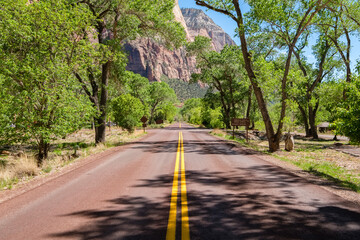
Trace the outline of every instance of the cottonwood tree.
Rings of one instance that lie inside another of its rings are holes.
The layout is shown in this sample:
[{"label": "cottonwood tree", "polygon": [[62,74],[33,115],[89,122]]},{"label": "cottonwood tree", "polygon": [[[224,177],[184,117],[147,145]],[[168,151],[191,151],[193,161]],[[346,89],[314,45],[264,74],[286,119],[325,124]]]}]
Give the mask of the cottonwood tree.
[{"label": "cottonwood tree", "polygon": [[195,0],[196,4],[226,15],[236,22],[238,28],[237,32],[240,39],[242,53],[244,61],[244,66],[251,83],[265,125],[270,151],[275,151],[279,149],[283,126],[283,121],[285,117],[288,97],[287,91],[288,83],[288,76],[290,69],[293,50],[302,34],[315,22],[317,14],[333,1],[329,0],[305,1],[297,1],[293,0],[289,1],[277,0],[270,1],[264,0],[258,1],[247,1],[250,6],[250,20],[258,22],[259,29],[263,29],[279,36],[287,43],[287,58],[285,62],[283,75],[281,81],[281,107],[277,130],[275,131],[272,119],[270,117],[267,105],[262,90],[261,85],[257,80],[258,78],[254,70],[252,56],[248,48],[247,35],[245,29],[248,22],[243,15],[242,7],[238,0]]},{"label": "cottonwood tree", "polygon": [[290,94],[297,104],[302,117],[302,120],[304,124],[306,135],[308,137],[318,138],[316,122],[316,118],[320,105],[320,100],[321,96],[318,91],[322,82],[326,79],[331,79],[331,75],[335,70],[340,68],[340,61],[336,56],[336,50],[333,43],[327,38],[327,31],[320,33],[317,42],[313,47],[313,56],[317,59],[315,67],[308,63],[307,62],[303,51],[307,44],[305,44],[298,46],[294,49],[294,54],[299,68],[303,74],[303,78],[299,78],[292,83],[293,85],[290,90]]},{"label": "cottonwood tree", "polygon": [[360,107],[359,109],[360,103],[360,78],[357,76],[356,78],[354,77],[352,82],[346,86],[347,90],[347,97],[345,101],[338,107],[337,111],[337,120],[335,121],[337,132],[346,136],[349,137],[350,141],[354,143],[360,143]]},{"label": "cottonwood tree", "polygon": [[90,100],[100,113],[95,119],[95,143],[105,142],[105,122],[107,113],[108,99],[108,87],[113,71],[123,67],[124,59],[122,46],[125,41],[134,39],[141,36],[152,37],[170,47],[177,47],[183,44],[185,40],[185,33],[183,28],[180,23],[176,22],[172,11],[174,6],[174,0],[135,0],[131,1],[115,0],[68,0],[73,4],[79,4],[89,10],[95,19],[93,25],[93,29],[84,31],[87,35],[87,38],[95,38],[94,42],[98,43],[100,51],[104,51],[108,54],[102,59],[93,58],[97,66],[81,68],[74,73],[78,80],[82,85]]},{"label": "cottonwood tree", "polygon": [[131,133],[134,132],[134,128],[138,125],[140,124],[140,119],[143,115],[144,113],[143,106],[140,100],[139,99],[134,97],[129,94],[123,94],[118,97],[113,99],[112,102],[112,108],[113,114],[115,118],[115,122],[119,126]]},{"label": "cottonwood tree", "polygon": [[173,104],[176,102],[177,98],[175,93],[173,89],[169,87],[168,83],[162,82],[154,82],[149,85],[147,90],[148,94],[148,98],[146,102],[149,107],[149,116],[150,114],[149,122],[150,124],[154,122],[155,119],[154,119],[156,112],[160,109],[162,105],[169,103]]},{"label": "cottonwood tree", "polygon": [[321,28],[327,31],[326,37],[333,43],[337,50],[342,60],[346,70],[346,82],[351,82],[352,75],[351,64],[351,51],[352,37],[354,34],[358,34],[360,27],[360,18],[358,13],[353,11],[360,8],[360,3],[357,1],[346,1],[340,1],[340,3],[335,5],[328,5],[326,13],[325,11],[326,16],[322,18],[320,23],[317,25]]},{"label": "cottonwood tree", "polygon": [[87,42],[80,38],[83,29],[90,25],[91,15],[82,8],[75,6],[69,6],[65,1],[57,0],[39,1],[29,5],[27,0],[20,1],[16,0],[0,0],[0,60],[2,64],[0,71],[0,82],[7,107],[0,120],[5,127],[5,131],[1,131],[0,139],[4,140],[9,143],[19,142],[23,143],[35,141],[38,149],[38,165],[42,164],[43,160],[47,158],[51,140],[64,136],[83,126],[93,113],[91,104],[81,93],[81,88],[72,74],[72,69],[76,66],[83,63],[83,59],[71,54],[75,51],[79,52],[89,47]]},{"label": "cottonwood tree", "polygon": [[197,63],[197,67],[201,72],[192,74],[192,81],[195,82],[201,81],[207,84],[211,88],[216,90],[219,94],[221,103],[224,123],[229,130],[231,127],[230,123],[231,119],[237,117],[239,115],[239,111],[244,102],[245,96],[248,95],[249,88],[247,78],[243,71],[243,67],[241,63],[241,51],[235,46],[225,46],[223,50],[219,53],[215,51],[210,50],[210,39],[198,35],[192,43],[188,44],[187,49],[188,52],[196,56]]}]

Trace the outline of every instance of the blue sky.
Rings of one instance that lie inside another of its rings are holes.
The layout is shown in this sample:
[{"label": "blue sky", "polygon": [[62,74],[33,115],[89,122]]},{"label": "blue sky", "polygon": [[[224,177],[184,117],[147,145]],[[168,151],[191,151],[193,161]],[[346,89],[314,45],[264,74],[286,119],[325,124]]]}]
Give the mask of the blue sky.
[{"label": "blue sky", "polygon": [[203,7],[199,6],[196,5],[194,0],[178,0],[180,8],[194,8],[201,9],[210,17],[211,17],[214,22],[218,25],[223,28],[225,32],[229,34],[235,42],[239,45],[239,41],[240,42],[238,37],[234,37],[236,27],[236,23],[231,19],[224,15],[220,13],[215,12]]},{"label": "blue sky", "polygon": [[[234,37],[235,33],[236,25],[234,21],[228,17],[220,13],[215,12],[207,9],[203,7],[199,6],[196,5],[194,0],[178,0],[180,8],[193,8],[202,9],[208,16],[212,18],[215,23],[224,29],[225,32],[229,34],[238,45],[240,44],[239,38],[238,37]],[[352,67],[354,68],[358,59],[360,58],[360,44],[359,37],[352,37],[352,48],[351,55]],[[315,60],[311,52],[311,48],[309,47],[306,52],[307,57],[308,61],[312,62]],[[245,3],[241,3],[244,4],[245,6]]]}]

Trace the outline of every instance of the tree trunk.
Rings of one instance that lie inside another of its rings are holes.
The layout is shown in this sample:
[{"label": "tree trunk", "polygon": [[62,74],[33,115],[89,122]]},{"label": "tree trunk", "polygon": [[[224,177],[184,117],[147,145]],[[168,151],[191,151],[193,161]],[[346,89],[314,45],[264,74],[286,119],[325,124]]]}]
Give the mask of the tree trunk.
[{"label": "tree trunk", "polygon": [[249,89],[248,102],[246,114],[246,118],[248,118],[249,120],[250,116],[251,105],[252,97],[251,99],[252,91],[252,87],[250,84]]},{"label": "tree trunk", "polygon": [[101,85],[99,107],[100,112],[100,116],[95,119],[97,123],[97,125],[95,131],[95,142],[96,144],[105,142],[106,130],[106,121],[107,109],[108,91],[107,89],[109,76],[110,72],[110,68],[111,62],[109,61],[102,65]]},{"label": "tree trunk", "polygon": [[306,133],[306,137],[308,137],[312,136],[310,130],[309,126],[308,117],[304,108],[298,103],[298,106],[300,111],[302,115],[305,131]]},{"label": "tree trunk", "polygon": [[37,164],[39,168],[42,165],[43,161],[44,160],[48,158],[48,155],[50,144],[47,142],[43,140],[45,139],[41,138],[39,143],[38,145],[38,149]]},{"label": "tree trunk", "polygon": [[319,106],[319,102],[318,100],[314,108],[310,105],[309,106],[309,117],[310,129],[311,135],[314,139],[318,139],[318,136],[316,122],[316,114]]},{"label": "tree trunk", "polygon": [[273,138],[268,140],[269,144],[269,150],[270,152],[274,152],[280,149],[280,140],[276,139],[275,135]]},{"label": "tree trunk", "polygon": [[[241,48],[248,77],[249,77],[258,105],[260,112],[261,112],[265,127],[269,145],[269,151],[274,152],[278,150],[280,146],[279,142],[279,138],[276,137],[274,130],[264,97],[261,88],[259,87],[257,79],[254,71],[253,70],[251,58],[252,58],[248,50],[247,43],[244,30],[239,30],[239,36],[241,44]],[[237,1],[233,0],[238,17],[237,24],[239,29],[243,29],[244,24],[241,11]]]},{"label": "tree trunk", "polygon": [[154,119],[154,115],[156,107],[159,103],[160,102],[156,102],[152,108],[151,107],[150,114],[150,118],[148,122],[150,124],[152,124]]},{"label": "tree trunk", "polygon": [[94,119],[96,123],[95,130],[95,142],[96,144],[100,143],[104,143],[105,142],[106,126],[106,121],[100,117]]},{"label": "tree trunk", "polygon": [[251,120],[251,125],[249,126],[249,130],[251,130],[255,129],[255,121],[253,120]]}]

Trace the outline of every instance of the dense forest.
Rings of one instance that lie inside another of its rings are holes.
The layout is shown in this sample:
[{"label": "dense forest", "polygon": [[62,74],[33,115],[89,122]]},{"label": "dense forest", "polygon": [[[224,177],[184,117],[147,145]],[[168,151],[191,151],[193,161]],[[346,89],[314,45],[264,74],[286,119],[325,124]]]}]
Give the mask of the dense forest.
[{"label": "dense forest", "polygon": [[184,102],[189,99],[194,98],[203,98],[205,95],[207,91],[208,87],[205,85],[201,86],[198,82],[194,83],[190,83],[183,81],[179,79],[170,79],[165,76],[162,77],[161,81],[166,83],[174,90],[177,97],[180,102]]},{"label": "dense forest", "polygon": [[[160,120],[173,121],[181,116],[183,120],[211,128],[231,128],[230,119],[237,117],[250,119],[251,127],[266,131],[270,151],[278,151],[283,132],[300,125],[309,137],[318,138],[317,124],[323,121],[330,122],[336,134],[347,135],[354,144],[360,142],[360,89],[359,64],[352,58],[353,43],[359,39],[360,19],[360,5],[358,1],[344,0],[330,1],[322,0],[312,1],[253,0],[245,1],[250,10],[245,13],[238,1],[195,0],[196,4],[225,15],[238,26],[236,33],[240,40],[240,46],[225,46],[221,52],[212,51],[210,39],[198,36],[193,42],[187,42],[184,30],[180,23],[176,22],[172,11],[174,0],[134,1],[107,0],[103,1],[53,0],[34,1],[30,5],[27,0],[0,0],[0,115],[0,145],[31,144],[36,146],[39,167],[47,157],[52,141],[62,138],[79,129],[94,126],[96,144],[105,142],[106,123],[109,118],[122,128],[131,132],[142,124],[139,119],[145,115],[151,123]],[[144,36],[152,37],[169,48],[186,47],[187,54],[196,58],[198,72],[192,74],[191,84],[177,80],[164,78],[162,82],[150,82],[145,78],[126,70],[127,58],[123,45],[128,41]],[[178,109],[179,102],[184,102],[182,109]],[[316,61],[309,61],[309,53]]]}]

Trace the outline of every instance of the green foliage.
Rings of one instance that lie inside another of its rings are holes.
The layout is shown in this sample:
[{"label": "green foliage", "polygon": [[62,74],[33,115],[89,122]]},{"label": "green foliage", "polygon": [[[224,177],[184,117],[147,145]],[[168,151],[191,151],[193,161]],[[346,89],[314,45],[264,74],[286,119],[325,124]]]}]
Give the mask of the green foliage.
[{"label": "green foliage", "polygon": [[355,143],[360,143],[360,79],[358,76],[352,83],[348,84],[347,89],[347,97],[345,101],[337,110],[337,115],[338,119],[335,122],[337,131],[342,134],[350,138],[350,142],[351,141]]},{"label": "green foliage", "polygon": [[134,97],[138,98],[144,105],[148,100],[149,95],[148,91],[149,87],[150,84],[148,79],[144,77],[143,78],[140,74],[136,74],[130,71],[126,71],[124,77],[126,82],[127,88],[127,93],[131,94]]},{"label": "green foliage", "polygon": [[162,79],[162,81],[167,83],[172,89],[174,89],[176,95],[179,101],[183,102],[188,99],[195,98],[200,98],[204,97],[208,88],[209,87],[203,87],[198,83],[190,83],[183,81],[179,79],[169,79],[164,76]]},{"label": "green foliage", "polygon": [[90,13],[76,5],[72,6],[67,5],[65,1],[57,1],[53,0],[36,2],[29,5],[26,1],[0,0],[1,9],[0,14],[0,57],[2,64],[0,71],[0,83],[2,87],[0,91],[1,104],[0,109],[1,116],[0,123],[3,127],[0,131],[0,140],[7,143],[36,141],[39,148],[39,159],[46,158],[49,144],[51,140],[61,137],[82,127],[95,113],[90,103],[81,93],[81,88],[72,75],[72,69],[83,63],[83,59],[73,53],[82,51],[90,46],[86,41],[79,38],[87,28],[91,20]]},{"label": "green foliage", "polygon": [[108,0],[101,1],[93,0],[84,1],[74,0],[67,0],[74,5],[79,6],[90,11],[94,19],[91,30],[84,31],[85,39],[95,39],[93,43],[95,54],[88,54],[89,62],[73,72],[74,73],[89,98],[100,113],[95,119],[95,142],[105,142],[105,121],[107,116],[109,96],[110,93],[110,98],[125,92],[124,87],[124,78],[126,62],[126,57],[123,46],[125,42],[143,36],[152,37],[169,48],[182,46],[185,41],[185,33],[181,24],[175,20],[173,12],[174,0],[156,0],[148,1],[136,0],[130,1]]},{"label": "green foliage", "polygon": [[134,97],[129,94],[124,94],[112,100],[112,108],[115,121],[119,126],[131,133],[135,130],[133,129],[140,124],[140,120],[143,115],[143,106],[140,100]]},{"label": "green foliage", "polygon": [[202,109],[201,104],[202,106],[201,99],[195,98],[191,99],[186,100],[183,106],[180,111],[181,115],[182,115],[184,120],[190,123],[199,125],[202,124],[201,109]]},{"label": "green foliage", "polygon": [[177,101],[176,95],[173,89],[169,87],[168,83],[162,82],[153,82],[148,86],[148,90],[147,90],[149,95],[148,97],[147,104],[149,107],[149,111],[150,116],[149,123],[151,124],[153,123],[155,119],[154,118],[156,114],[161,108],[161,106],[165,106],[170,103],[173,104]]},{"label": "green foliage", "polygon": [[210,51],[209,39],[199,36],[192,43],[188,44],[187,49],[190,54],[194,54],[196,57],[198,70],[200,68],[200,73],[192,74],[192,82],[200,81],[207,84],[214,93],[219,95],[219,100],[221,104],[222,118],[227,128],[230,128],[230,120],[235,117],[243,113],[246,98],[249,94],[249,83],[245,73],[242,62],[240,49],[236,46],[225,46],[223,50],[219,53],[215,51]]},{"label": "green foliage", "polygon": [[209,107],[204,100],[195,98],[193,99],[188,99],[185,103],[180,112],[183,117],[183,119],[190,123],[198,125],[203,125],[209,128],[222,128],[224,127],[223,116],[221,111],[221,107],[216,107],[218,108],[213,109]]},{"label": "green foliage", "polygon": [[173,122],[178,111],[177,109],[172,102],[166,102],[160,105],[159,106],[155,114],[154,119],[155,120],[166,120],[171,123]]}]

